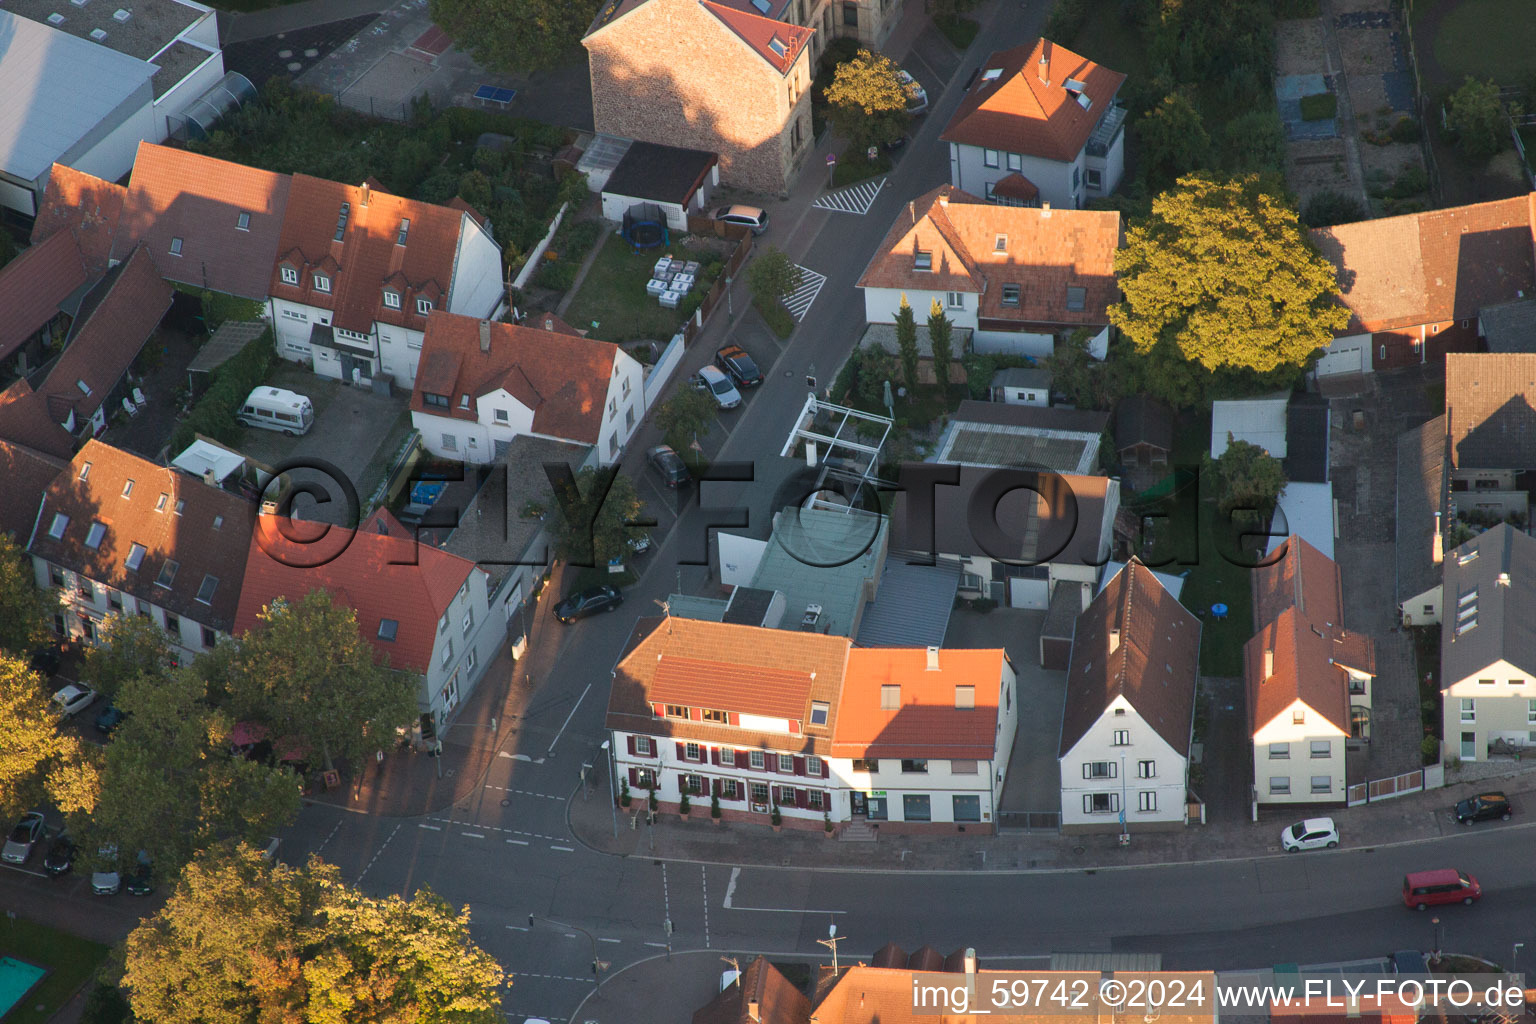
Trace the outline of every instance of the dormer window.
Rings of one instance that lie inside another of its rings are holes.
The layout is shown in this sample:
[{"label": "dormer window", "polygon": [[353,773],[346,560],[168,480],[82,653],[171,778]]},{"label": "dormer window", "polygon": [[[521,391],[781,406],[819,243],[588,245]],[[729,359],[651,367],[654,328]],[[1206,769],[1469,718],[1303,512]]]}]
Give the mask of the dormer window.
[{"label": "dormer window", "polygon": [[398,310],[401,305],[401,297],[399,293],[391,290],[384,290],[383,295],[384,304],[387,308]]},{"label": "dormer window", "polygon": [[931,251],[917,250],[914,257],[914,269],[918,271],[932,272],[932,255]]},{"label": "dormer window", "polygon": [[819,701],[813,701],[811,707],[810,725],[815,726],[826,726],[829,716],[829,702]]},{"label": "dormer window", "polygon": [[297,269],[291,266],[283,265],[280,269],[281,279],[284,284],[296,286],[299,282],[299,275]]},{"label": "dormer window", "polygon": [[428,298],[417,298],[416,303],[417,313],[422,316],[426,316],[433,310],[434,306],[433,301]]},{"label": "dormer window", "polygon": [[323,293],[329,293],[331,290],[331,282],[328,276],[317,273],[313,275],[313,281],[315,290]]},{"label": "dormer window", "polygon": [[1066,307],[1068,311],[1079,312],[1084,311],[1085,307],[1086,291],[1081,287],[1067,286]]},{"label": "dormer window", "polygon": [[249,212],[240,212],[237,218],[237,230],[244,231],[249,231],[251,218]]},{"label": "dormer window", "polygon": [[397,232],[396,245],[402,246],[406,245],[410,222],[408,218],[402,218]]},{"label": "dormer window", "polygon": [[458,407],[462,410],[467,410],[470,406],[470,396],[466,393],[461,395],[461,399]]},{"label": "dormer window", "polygon": [[181,237],[173,237],[171,241],[169,251],[171,255],[179,256],[182,254],[183,240]]}]

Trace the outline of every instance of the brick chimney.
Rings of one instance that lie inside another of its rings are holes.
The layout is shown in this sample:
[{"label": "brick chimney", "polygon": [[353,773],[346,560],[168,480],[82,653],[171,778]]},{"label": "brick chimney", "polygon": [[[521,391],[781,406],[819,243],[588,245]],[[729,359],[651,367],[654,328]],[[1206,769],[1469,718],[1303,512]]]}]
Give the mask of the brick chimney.
[{"label": "brick chimney", "polygon": [[926,650],[926,671],[937,671],[940,669],[939,658],[940,647],[935,646],[929,646]]},{"label": "brick chimney", "polygon": [[747,1011],[749,1020],[756,1022],[761,1022],[760,1009],[760,1003],[755,999],[748,1001]]},{"label": "brick chimney", "polygon": [[1264,651],[1264,657],[1263,678],[1268,679],[1274,675],[1274,652],[1271,648]]},{"label": "brick chimney", "polygon": [[360,187],[360,206],[364,208],[368,207],[370,199],[370,188],[366,180]]},{"label": "brick chimney", "polygon": [[947,208],[948,202],[948,198],[947,193],[941,192],[938,198],[938,203],[940,207]]},{"label": "brick chimney", "polygon": [[1050,62],[1046,45],[1042,44],[1041,56],[1038,65],[1038,76],[1042,84],[1050,86]]},{"label": "brick chimney", "polygon": [[1042,218],[1047,219],[1051,217],[1051,204],[1047,201],[1042,201],[1041,206]]},{"label": "brick chimney", "polygon": [[480,348],[483,354],[488,352],[490,347],[491,333],[491,321],[487,320],[482,320],[479,325],[479,332]]}]

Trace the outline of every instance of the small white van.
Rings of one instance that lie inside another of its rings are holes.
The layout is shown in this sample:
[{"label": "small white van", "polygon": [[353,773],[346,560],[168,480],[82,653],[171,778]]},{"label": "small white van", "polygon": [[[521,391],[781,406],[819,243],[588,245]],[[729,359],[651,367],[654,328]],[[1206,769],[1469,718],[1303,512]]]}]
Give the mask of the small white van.
[{"label": "small white van", "polygon": [[260,386],[253,390],[246,399],[236,418],[244,425],[279,431],[289,436],[304,434],[311,429],[314,419],[313,406],[309,397],[284,389],[267,386]]}]

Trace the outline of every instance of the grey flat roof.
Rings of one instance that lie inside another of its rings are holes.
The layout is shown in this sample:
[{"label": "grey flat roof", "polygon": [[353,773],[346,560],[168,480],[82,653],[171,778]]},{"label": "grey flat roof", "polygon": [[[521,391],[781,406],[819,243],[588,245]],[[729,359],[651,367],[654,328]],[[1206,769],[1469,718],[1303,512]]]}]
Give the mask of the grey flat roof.
[{"label": "grey flat roof", "polygon": [[878,647],[943,646],[960,578],[960,563],[953,559],[936,559],[934,565],[912,563],[900,558],[888,558],[875,597],[865,610],[856,639],[857,646]]},{"label": "grey flat roof", "polygon": [[[90,32],[98,29],[108,34],[100,45],[120,53],[147,61],[151,59],[189,27],[209,13],[208,9],[171,0],[91,0],[78,7],[72,0],[4,0],[5,9],[33,22],[46,25],[51,14],[58,13],[65,19],[57,29],[94,45]],[[130,11],[128,21],[118,21],[115,15],[118,10]]]},{"label": "grey flat roof", "polygon": [[[1448,490],[1447,469],[1446,417],[1442,415],[1402,433],[1397,440],[1397,485],[1395,519],[1396,602],[1400,605],[1428,591],[1441,582],[1441,565],[1434,562],[1433,551],[1436,513],[1442,512]],[[1409,609],[1409,614],[1417,614],[1417,609]]]},{"label": "grey flat roof", "polygon": [[[35,181],[147,81],[156,72],[153,65],[0,8],[0,95],[7,99],[0,103],[0,168],[19,179]],[[66,10],[76,10],[65,2]]]},{"label": "grey flat roof", "polygon": [[261,335],[267,328],[266,324],[259,322],[227,321],[204,343],[186,369],[189,374],[200,372],[210,373],[242,350],[248,343]]},{"label": "grey flat roof", "polygon": [[154,93],[158,100],[183,80],[204,62],[215,56],[214,52],[184,41],[176,41],[159,53],[153,61],[160,70],[154,75]]},{"label": "grey flat roof", "polygon": [[819,631],[844,636],[852,635],[855,618],[867,599],[866,581],[873,581],[886,548],[886,519],[880,516],[874,524],[868,514],[790,508],[780,512],[752,583],[753,588],[782,592],[787,600],[782,627],[797,629],[808,604],[822,605]]},{"label": "grey flat roof", "polygon": [[1536,352],[1536,299],[1527,298],[1482,308],[1479,313],[1484,333],[1490,352],[1503,353]]}]

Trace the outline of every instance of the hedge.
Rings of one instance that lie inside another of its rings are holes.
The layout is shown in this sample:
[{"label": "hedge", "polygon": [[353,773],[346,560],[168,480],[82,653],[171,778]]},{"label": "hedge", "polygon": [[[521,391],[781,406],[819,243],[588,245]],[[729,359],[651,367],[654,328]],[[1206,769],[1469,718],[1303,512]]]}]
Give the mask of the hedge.
[{"label": "hedge", "polygon": [[193,443],[198,433],[226,444],[234,445],[240,440],[241,426],[234,417],[251,391],[263,382],[276,359],[272,331],[269,327],[213,372],[209,388],[177,427],[172,436],[170,445],[172,453],[178,453]]}]

